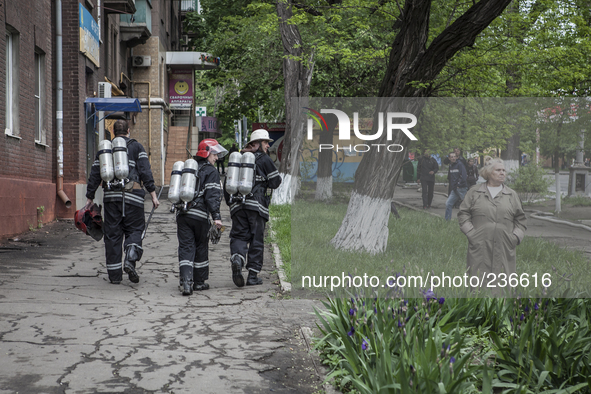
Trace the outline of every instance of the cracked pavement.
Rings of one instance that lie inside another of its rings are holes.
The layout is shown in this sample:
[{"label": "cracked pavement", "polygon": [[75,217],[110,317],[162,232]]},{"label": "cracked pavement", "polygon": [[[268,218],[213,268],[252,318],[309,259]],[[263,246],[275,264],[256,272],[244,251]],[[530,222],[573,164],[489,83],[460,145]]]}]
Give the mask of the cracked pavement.
[{"label": "cracked pavement", "polygon": [[[264,285],[238,288],[232,283],[229,259],[229,234],[231,222],[227,208],[223,203],[222,217],[226,229],[218,245],[210,245],[210,289],[185,298],[179,291],[176,225],[168,203],[164,200],[152,217],[144,243],[144,255],[138,265],[140,283],[132,284],[125,273],[122,285],[111,285],[107,279],[103,241],[96,242],[76,229],[72,221],[60,221],[0,243],[0,393],[251,393],[274,392],[311,393],[319,389],[324,377],[319,362],[299,334],[302,327],[315,327],[314,308],[322,309],[321,303],[314,300],[285,298],[280,294],[272,255],[266,250],[262,275]],[[145,208],[147,219],[151,204]]]}]

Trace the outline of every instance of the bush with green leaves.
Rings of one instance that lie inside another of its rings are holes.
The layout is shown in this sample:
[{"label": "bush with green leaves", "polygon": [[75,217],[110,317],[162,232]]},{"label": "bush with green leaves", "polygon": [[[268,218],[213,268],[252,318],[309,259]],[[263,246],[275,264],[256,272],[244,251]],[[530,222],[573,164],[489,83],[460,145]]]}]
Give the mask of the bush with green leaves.
[{"label": "bush with green leaves", "polygon": [[511,188],[518,192],[523,201],[530,201],[537,196],[543,196],[548,193],[548,189],[553,182],[552,178],[548,178],[546,170],[539,165],[532,163],[525,166],[520,166],[518,169],[511,172],[508,177],[510,181],[509,183]]}]

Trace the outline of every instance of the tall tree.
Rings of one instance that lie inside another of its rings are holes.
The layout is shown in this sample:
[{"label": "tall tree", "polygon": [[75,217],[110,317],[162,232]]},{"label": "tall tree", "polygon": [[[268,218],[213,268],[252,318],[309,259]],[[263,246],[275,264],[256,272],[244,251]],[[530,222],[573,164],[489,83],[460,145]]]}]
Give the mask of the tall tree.
[{"label": "tall tree", "polygon": [[[461,49],[474,44],[476,37],[507,7],[511,0],[482,0],[477,2],[432,40],[428,47],[429,33],[429,22],[431,14],[431,0],[406,0],[397,25],[399,31],[392,44],[388,67],[380,88],[379,97],[406,98],[428,97],[432,90],[431,84],[451,58]],[[346,250],[362,250],[373,254],[383,252],[387,246],[390,203],[404,155],[373,151],[365,154],[355,175],[355,183],[346,215],[332,242],[335,247]],[[375,112],[407,112],[417,114],[421,109],[420,101],[414,100],[383,100]],[[398,132],[393,141],[387,141],[385,133],[376,143],[408,145],[409,140],[405,133]],[[374,131],[378,130],[374,115]]]},{"label": "tall tree", "polygon": [[286,128],[283,143],[283,155],[279,169],[279,173],[283,180],[281,185],[273,194],[273,204],[291,203],[298,188],[298,154],[303,138],[303,118],[300,111],[293,107],[293,102],[299,98],[308,98],[314,65],[314,51],[310,53],[309,57],[305,57],[304,46],[298,27],[290,21],[293,16],[293,0],[278,0],[276,6],[284,55],[283,62],[283,73],[285,85],[284,89],[286,112]]}]

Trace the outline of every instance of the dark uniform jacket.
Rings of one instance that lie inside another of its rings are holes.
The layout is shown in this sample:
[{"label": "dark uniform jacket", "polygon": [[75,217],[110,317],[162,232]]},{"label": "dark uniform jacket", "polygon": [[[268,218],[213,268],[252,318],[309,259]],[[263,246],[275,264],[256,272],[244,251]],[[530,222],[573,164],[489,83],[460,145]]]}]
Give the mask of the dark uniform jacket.
[{"label": "dark uniform jacket", "polygon": [[279,187],[281,183],[281,178],[271,158],[265,153],[258,151],[255,154],[255,180],[251,195],[248,196],[243,203],[234,203],[230,204],[230,196],[224,189],[224,195],[226,202],[230,207],[230,211],[231,215],[241,209],[257,211],[261,217],[268,221],[269,217],[270,196],[267,195],[267,189],[275,189]]},{"label": "dark uniform jacket", "polygon": [[[150,193],[155,191],[155,185],[147,154],[143,146],[135,140],[123,136],[127,144],[129,167],[129,172],[128,179],[136,184],[133,189],[125,191],[125,200],[127,204],[144,207],[144,203],[145,191],[140,187],[143,186]],[[100,165],[98,152],[91,168],[91,172],[88,180],[86,197],[90,199],[94,199],[96,191],[102,182],[104,192],[104,202],[122,202],[123,196],[123,191],[119,190],[108,190],[100,175]]]},{"label": "dark uniform jacket", "polygon": [[[418,179],[425,181],[435,181],[435,173],[439,170],[439,166],[435,158],[431,157],[427,158],[423,156],[419,161],[417,171],[418,175]],[[430,170],[434,172],[434,174],[429,174]]]},{"label": "dark uniform jacket", "polygon": [[178,213],[188,215],[195,219],[203,221],[208,221],[208,211],[211,215],[213,220],[221,220],[220,210],[221,194],[221,189],[219,173],[214,166],[205,160],[198,160],[199,167],[198,172],[198,178],[199,185],[195,193],[195,197],[192,203],[192,207],[185,213]]}]

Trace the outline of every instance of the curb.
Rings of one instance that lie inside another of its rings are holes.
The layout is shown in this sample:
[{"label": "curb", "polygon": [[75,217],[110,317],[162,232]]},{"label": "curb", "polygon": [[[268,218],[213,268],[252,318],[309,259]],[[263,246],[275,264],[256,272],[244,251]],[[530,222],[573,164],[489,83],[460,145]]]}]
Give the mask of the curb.
[{"label": "curb", "polygon": [[420,212],[426,213],[432,215],[436,217],[441,218],[441,216],[437,214],[423,210],[407,204],[392,200],[392,203],[410,209]]},{"label": "curb", "polygon": [[[301,337],[305,342],[309,352],[315,352],[318,356],[318,352],[311,347],[312,339],[312,328],[303,326],[305,327],[300,327],[299,333]],[[320,366],[320,370],[312,358],[316,371],[317,375],[322,378],[322,374],[325,378],[328,374],[328,369],[323,365]],[[327,381],[322,386],[326,394],[336,394],[337,392],[333,386]]]},{"label": "curb", "polygon": [[534,213],[530,214],[530,217],[536,219],[550,222],[554,223],[567,225],[572,227],[584,229],[588,231],[591,231],[591,227],[581,224],[573,223],[569,221],[562,220],[546,217],[547,213],[546,213],[539,211],[533,211]]},{"label": "curb", "polygon": [[[282,292],[291,292],[292,287],[290,282],[288,282],[283,267],[283,262],[281,256],[280,251],[276,243],[272,242],[271,244],[273,249],[273,254],[275,262],[278,272],[279,279]],[[272,229],[272,220],[269,220],[269,232],[271,237],[275,238],[275,233]]]}]

